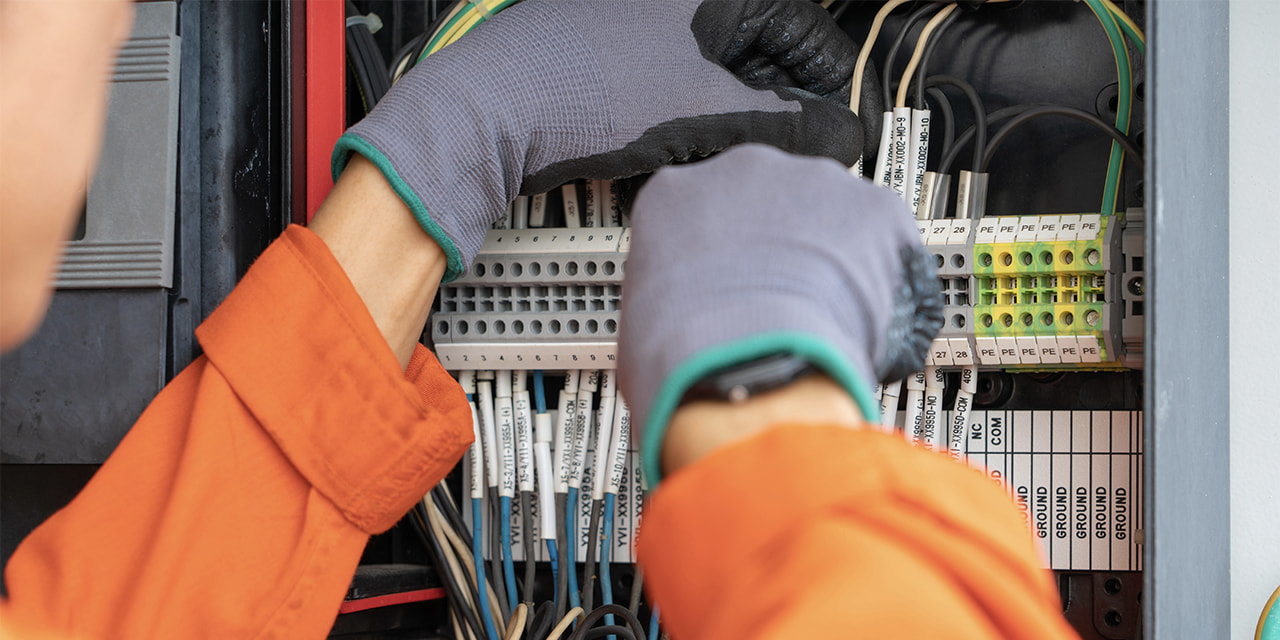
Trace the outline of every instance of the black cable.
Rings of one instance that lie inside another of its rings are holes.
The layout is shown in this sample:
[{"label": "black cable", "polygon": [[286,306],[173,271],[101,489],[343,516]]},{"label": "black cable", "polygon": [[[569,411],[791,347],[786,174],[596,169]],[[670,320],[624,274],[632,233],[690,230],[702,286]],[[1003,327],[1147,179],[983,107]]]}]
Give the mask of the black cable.
[{"label": "black cable", "polygon": [[832,12],[832,19],[838,22],[845,12],[854,4],[853,0],[845,0],[840,6]]},{"label": "black cable", "polygon": [[489,528],[490,564],[491,575],[489,577],[496,592],[502,620],[510,620],[513,603],[508,603],[502,560],[502,549],[500,532],[502,517],[509,517],[509,514],[502,514],[497,487],[489,487],[488,492],[488,497],[490,508],[491,524]]},{"label": "black cable", "polygon": [[586,553],[582,599],[584,611],[593,611],[595,585],[597,566],[595,559],[603,507],[603,499],[592,499]]},{"label": "black cable", "polygon": [[615,636],[627,640],[637,640],[635,634],[627,627],[616,625],[608,625],[591,629],[582,636],[584,640],[594,640],[611,636]]},{"label": "black cable", "polygon": [[[938,166],[937,172],[941,174],[949,173],[951,167],[964,147],[975,137],[975,126],[970,126],[958,135],[954,145],[948,153],[944,155]],[[1029,109],[1039,106],[1048,106],[1033,104],[1024,104],[1003,108],[987,114],[985,119],[990,123],[1002,121]]]},{"label": "black cable", "polygon": [[891,73],[901,47],[914,25],[926,16],[942,8],[947,3],[943,2],[932,2],[917,9],[908,15],[886,55],[881,78],[883,94],[886,104],[886,111],[891,110],[893,105],[891,81]]},{"label": "black cable", "polygon": [[[389,90],[390,78],[386,69],[386,65],[366,23],[358,22],[346,27],[345,32],[348,58],[355,73],[367,113]],[[363,16],[351,0],[346,0],[345,13],[348,18]]]},{"label": "black cable", "polygon": [[592,627],[607,615],[614,615],[622,618],[628,628],[634,632],[637,638],[645,638],[645,632],[643,626],[636,616],[632,615],[628,609],[619,605],[613,604],[602,606],[590,611],[568,640],[583,640],[592,629]]},{"label": "black cable", "polygon": [[360,46],[357,44],[353,28],[347,28],[345,36],[348,64],[352,72],[366,114],[372,109],[374,90],[370,78],[365,67]]},{"label": "black cable", "polygon": [[556,535],[558,551],[558,586],[555,601],[555,620],[558,621],[566,615],[568,598],[568,572],[577,569],[569,567],[568,558],[568,542],[564,527],[559,524],[567,522],[567,493],[555,493],[555,503],[557,530]]},{"label": "black cable", "polygon": [[[950,101],[942,91],[935,87],[930,87],[926,91],[936,105],[936,109],[940,112],[943,123],[944,134],[941,146],[937,157],[943,157],[948,153],[953,145],[956,132],[954,114]],[[931,103],[926,102],[923,108],[929,108]]]},{"label": "black cable", "polygon": [[524,583],[522,588],[523,600],[532,608],[535,595],[536,547],[536,538],[533,532],[533,524],[532,511],[533,493],[529,491],[521,491],[521,513],[522,519],[525,556],[525,568]]},{"label": "black cable", "polygon": [[971,84],[962,79],[947,75],[936,75],[927,79],[925,86],[949,85],[960,89],[969,101],[974,117],[976,136],[973,158],[972,171],[979,171],[982,154],[986,147],[988,124],[988,118],[985,106],[979,94]]},{"label": "black cable", "polygon": [[455,0],[437,13],[435,17],[425,29],[421,43],[414,51],[411,60],[406,68],[406,72],[416,64],[424,52],[430,40],[431,34],[435,33],[442,25],[444,20],[453,10],[456,6],[469,0]]},{"label": "black cable", "polygon": [[[444,491],[443,482],[433,487],[429,495],[433,498],[434,503],[444,515],[449,524],[460,537],[465,540],[471,540],[471,531],[465,524]],[[461,576],[460,580],[466,587],[472,597],[472,602],[479,602],[480,594],[479,587],[471,576]],[[424,522],[428,522],[424,511],[422,517]],[[410,518],[415,524],[416,520]]]},{"label": "black cable", "polygon": [[430,524],[420,502],[410,514],[409,521],[430,555],[443,584],[450,606],[454,613],[468,625],[477,638],[485,638],[484,630],[472,609],[463,605],[465,600],[461,594],[461,590],[454,575],[452,574],[442,548],[430,530]]},{"label": "black cable", "polygon": [[642,566],[637,562],[633,579],[629,606],[629,610],[634,615],[639,616],[639,607],[642,596],[644,571]]},{"label": "black cable", "polygon": [[545,638],[549,635],[552,628],[563,616],[557,617],[554,616],[554,606],[549,602],[544,602],[536,607],[535,613],[527,618],[531,621],[527,627],[527,637],[536,640],[540,640]]},{"label": "black cable", "polygon": [[1123,148],[1142,169],[1143,163],[1141,153],[1133,143],[1121,132],[1095,115],[1079,109],[1062,106],[1043,106],[1029,109],[1015,116],[996,133],[986,147],[982,160],[982,171],[986,171],[988,165],[995,152],[1008,136],[1017,128],[1036,118],[1047,116],[1061,116],[1071,118],[1090,125],[1109,136]]},{"label": "black cable", "polygon": [[388,67],[388,71],[389,77],[394,75],[395,71],[406,58],[418,51],[428,37],[427,33],[421,33],[403,46],[396,54]]},{"label": "black cable", "polygon": [[432,489],[431,494],[437,506],[444,515],[446,519],[463,540],[471,540],[471,530],[466,524],[458,510],[458,506],[453,503],[445,492],[444,488],[442,484],[438,484]]},{"label": "black cable", "polygon": [[916,101],[917,105],[922,105],[928,66],[933,53],[945,32],[962,14],[958,11],[954,11],[937,25],[926,44],[914,76]]}]

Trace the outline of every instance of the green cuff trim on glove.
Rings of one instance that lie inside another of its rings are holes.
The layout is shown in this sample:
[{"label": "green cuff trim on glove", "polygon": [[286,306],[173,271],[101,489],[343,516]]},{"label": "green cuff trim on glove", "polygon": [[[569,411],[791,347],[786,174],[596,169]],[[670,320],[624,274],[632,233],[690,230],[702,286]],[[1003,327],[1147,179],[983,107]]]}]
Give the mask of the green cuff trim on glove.
[{"label": "green cuff trim on glove", "polygon": [[356,134],[348,132],[341,136],[335,144],[331,160],[331,171],[335,182],[347,166],[351,152],[358,153],[373,163],[379,170],[397,195],[408,207],[420,225],[433,239],[443,251],[447,259],[446,271],[441,281],[447,283],[457,279],[466,269],[461,254],[454,242],[432,218],[424,205],[417,195],[399,175],[390,160],[377,148]]},{"label": "green cuff trim on glove", "polygon": [[799,332],[774,332],[754,335],[740,340],[715,346],[698,352],[676,366],[659,387],[644,428],[641,450],[642,467],[651,489],[656,488],[662,477],[660,466],[661,448],[669,422],[681,399],[691,386],[717,370],[780,353],[787,353],[803,358],[821,369],[847,391],[861,410],[864,419],[872,423],[879,423],[879,405],[859,373],[844,355],[818,336]]}]

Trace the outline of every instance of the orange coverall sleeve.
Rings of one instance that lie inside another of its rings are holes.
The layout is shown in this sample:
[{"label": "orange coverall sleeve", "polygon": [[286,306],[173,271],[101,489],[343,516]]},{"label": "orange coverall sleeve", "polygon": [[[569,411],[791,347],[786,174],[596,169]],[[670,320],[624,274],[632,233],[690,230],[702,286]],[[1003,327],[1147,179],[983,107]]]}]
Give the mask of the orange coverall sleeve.
[{"label": "orange coverall sleeve", "polygon": [[323,242],[307,229],[292,227],[264,252],[230,296],[196,332],[205,354],[180,374],[157,397],[80,495],[36,530],[18,548],[5,569],[9,600],[0,605],[2,635],[13,637],[144,638],[321,638],[329,631],[369,535],[386,530],[451,469],[472,440],[471,414],[462,392],[429,352],[420,346],[404,372],[350,282]]},{"label": "orange coverall sleeve", "polygon": [[1040,640],[1077,637],[1061,615],[1061,603],[1028,530],[1011,498],[993,481],[941,454],[916,448],[890,434],[832,426],[781,425],[750,439],[720,450],[666,478],[647,504],[638,543],[648,588],[674,638],[729,639],[867,637],[936,638],[1023,638]]}]

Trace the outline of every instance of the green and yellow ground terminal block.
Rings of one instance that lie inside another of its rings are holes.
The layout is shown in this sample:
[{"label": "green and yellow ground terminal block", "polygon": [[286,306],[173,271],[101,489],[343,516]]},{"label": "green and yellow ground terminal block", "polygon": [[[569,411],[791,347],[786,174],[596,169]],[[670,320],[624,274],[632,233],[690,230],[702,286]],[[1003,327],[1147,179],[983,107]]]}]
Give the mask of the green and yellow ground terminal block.
[{"label": "green and yellow ground terminal block", "polygon": [[1119,291],[1122,262],[1122,217],[1085,214],[995,217],[976,220],[938,220],[917,222],[928,249],[934,254],[946,298],[947,324],[932,348],[931,365],[979,365],[1009,369],[1117,369],[1132,366],[1120,335],[1125,311]]}]

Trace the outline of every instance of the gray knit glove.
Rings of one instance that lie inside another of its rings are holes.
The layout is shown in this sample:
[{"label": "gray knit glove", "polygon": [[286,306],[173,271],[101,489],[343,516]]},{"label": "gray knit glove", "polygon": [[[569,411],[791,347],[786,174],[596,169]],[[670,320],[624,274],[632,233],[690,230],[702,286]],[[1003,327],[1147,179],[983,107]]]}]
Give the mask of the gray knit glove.
[{"label": "gray knit glove", "polygon": [[818,366],[848,391],[868,421],[878,421],[878,402],[869,391],[875,380],[899,379],[923,366],[928,347],[943,321],[940,285],[907,207],[894,192],[853,176],[832,160],[797,157],[763,145],[742,145],[696,165],[661,169],[643,187],[634,203],[632,237],[626,271],[619,337],[619,383],[639,429],[643,467],[651,483],[660,478],[659,456],[668,421],[689,386],[717,370],[777,353],[793,353]]},{"label": "gray knit glove", "polygon": [[[705,156],[741,142],[758,141],[803,154],[828,156],[850,165],[859,156],[864,130],[846,104],[857,48],[820,7],[810,0],[526,0],[504,11],[410,71],[365,118],[338,140],[332,160],[335,178],[355,151],[370,159],[449,258],[445,282],[463,273],[478,251],[486,231],[517,194],[540,193],[577,178],[618,178],[647,173],[669,163]],[[878,81],[866,78],[862,113],[880,113]],[[867,138],[877,141],[877,117]]]}]

